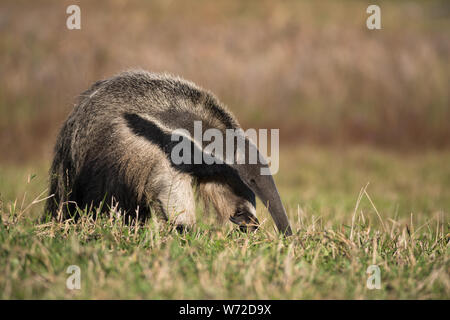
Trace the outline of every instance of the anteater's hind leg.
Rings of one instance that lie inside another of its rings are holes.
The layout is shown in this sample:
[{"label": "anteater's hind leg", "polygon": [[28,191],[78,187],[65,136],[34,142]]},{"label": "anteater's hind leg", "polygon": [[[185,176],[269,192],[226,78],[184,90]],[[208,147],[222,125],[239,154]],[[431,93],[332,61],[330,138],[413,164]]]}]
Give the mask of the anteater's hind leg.
[{"label": "anteater's hind leg", "polygon": [[157,210],[162,214],[163,218],[176,226],[180,229],[189,228],[195,224],[195,208],[194,195],[192,185],[192,177],[186,174],[180,173],[169,167],[161,178],[159,192],[156,198]]}]

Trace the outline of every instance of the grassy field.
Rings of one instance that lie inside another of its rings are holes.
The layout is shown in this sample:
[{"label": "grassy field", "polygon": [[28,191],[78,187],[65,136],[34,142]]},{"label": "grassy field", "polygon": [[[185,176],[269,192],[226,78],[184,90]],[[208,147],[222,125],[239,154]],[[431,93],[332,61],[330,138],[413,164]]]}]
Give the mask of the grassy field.
[{"label": "grassy field", "polygon": [[[0,229],[0,299],[20,298],[71,298],[222,299],[343,299],[450,299],[449,259],[450,153],[434,151],[408,154],[382,151],[365,147],[353,147],[346,149],[321,148],[304,146],[293,150],[284,150],[281,155],[280,171],[276,178],[296,235],[287,239],[279,238],[265,209],[259,203],[258,216],[263,222],[261,229],[253,234],[241,234],[230,223],[219,227],[212,217],[204,217],[199,209],[197,227],[182,235],[155,219],[144,225],[124,225],[114,212],[94,222],[87,212],[77,224],[68,221],[39,224],[34,221],[42,212],[41,192],[46,188],[48,162],[29,167],[11,165],[0,168],[0,190],[2,199]],[[81,290],[66,289],[66,270],[71,264],[81,267]],[[366,286],[368,265],[377,264],[381,271],[381,289],[369,290]]]},{"label": "grassy field", "polygon": [[[0,229],[0,298],[96,298],[222,298],[245,299],[257,298],[450,299],[449,222],[450,200],[450,63],[450,2],[441,0],[376,1],[381,8],[382,30],[367,30],[367,2],[355,0],[287,1],[194,0],[190,1],[99,1],[77,0],[81,10],[81,30],[66,29],[67,9],[72,0],[54,1],[1,0],[0,5]],[[182,235],[156,220],[143,225],[124,225],[114,212],[93,222],[88,211],[79,223],[35,222],[42,213],[52,152],[59,128],[72,109],[78,95],[95,82],[131,68],[177,74],[214,92],[234,113],[244,128],[280,128],[280,170],[275,178],[296,235],[284,240],[278,237],[268,213],[260,203],[257,209],[262,226],[256,234],[241,234],[230,224],[221,226],[198,210],[198,226]],[[67,269],[71,264],[81,267],[81,290],[66,289]],[[381,269],[381,290],[367,289],[367,268],[374,263]]]}]

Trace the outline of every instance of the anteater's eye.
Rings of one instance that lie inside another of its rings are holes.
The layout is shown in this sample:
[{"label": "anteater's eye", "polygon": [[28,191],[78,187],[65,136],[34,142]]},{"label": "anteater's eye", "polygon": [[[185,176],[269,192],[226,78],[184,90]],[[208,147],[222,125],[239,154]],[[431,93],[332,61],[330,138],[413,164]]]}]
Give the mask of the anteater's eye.
[{"label": "anteater's eye", "polygon": [[237,217],[245,214],[245,212],[240,210],[235,212],[234,217]]}]

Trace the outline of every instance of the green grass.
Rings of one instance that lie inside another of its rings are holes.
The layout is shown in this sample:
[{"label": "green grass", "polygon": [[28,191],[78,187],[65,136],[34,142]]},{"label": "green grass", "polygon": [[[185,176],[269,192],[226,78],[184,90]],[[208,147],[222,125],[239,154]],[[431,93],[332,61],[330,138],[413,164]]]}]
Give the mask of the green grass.
[{"label": "green grass", "polygon": [[[301,149],[285,150],[281,156],[280,171],[276,178],[296,235],[285,239],[279,237],[266,211],[259,204],[258,215],[263,222],[261,229],[253,234],[242,234],[231,225],[216,225],[212,217],[203,217],[199,211],[198,224],[192,231],[180,234],[160,221],[152,220],[144,225],[126,225],[112,213],[94,221],[87,212],[77,224],[70,221],[38,224],[34,220],[43,210],[39,195],[45,188],[47,163],[32,167],[4,166],[0,169],[0,190],[3,200],[0,225],[0,299],[106,298],[185,299],[450,299],[449,256],[450,152],[425,152],[414,154],[401,154],[364,148],[334,150],[306,147]],[[66,268],[77,264],[81,269],[81,289],[71,291],[66,288]],[[369,290],[366,286],[368,265],[377,264],[381,270],[381,290]],[[27,177],[31,174],[38,174],[30,181]]]}]

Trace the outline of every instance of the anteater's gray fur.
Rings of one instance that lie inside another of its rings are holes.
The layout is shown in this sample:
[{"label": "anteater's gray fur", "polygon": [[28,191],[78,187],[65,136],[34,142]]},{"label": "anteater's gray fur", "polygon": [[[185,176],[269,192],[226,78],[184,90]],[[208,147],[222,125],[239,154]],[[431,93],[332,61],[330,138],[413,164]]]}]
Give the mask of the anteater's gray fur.
[{"label": "anteater's gray fur", "polygon": [[239,128],[238,122],[226,108],[210,93],[187,81],[172,76],[141,71],[130,71],[96,83],[79,97],[78,103],[62,127],[56,143],[54,160],[51,168],[50,191],[54,196],[47,201],[46,209],[55,217],[65,219],[76,212],[75,208],[97,207],[104,201],[104,209],[113,201],[129,216],[138,213],[140,218],[147,218],[152,211],[178,225],[192,225],[195,220],[195,212],[193,187],[197,186],[204,203],[211,204],[223,219],[230,219],[237,224],[257,222],[255,215],[255,195],[232,169],[223,166],[219,169],[209,166],[174,166],[170,160],[170,149],[173,144],[170,140],[170,131],[177,128],[185,128],[192,132],[194,119],[202,121],[203,130],[214,127],[223,131],[227,128]]}]

